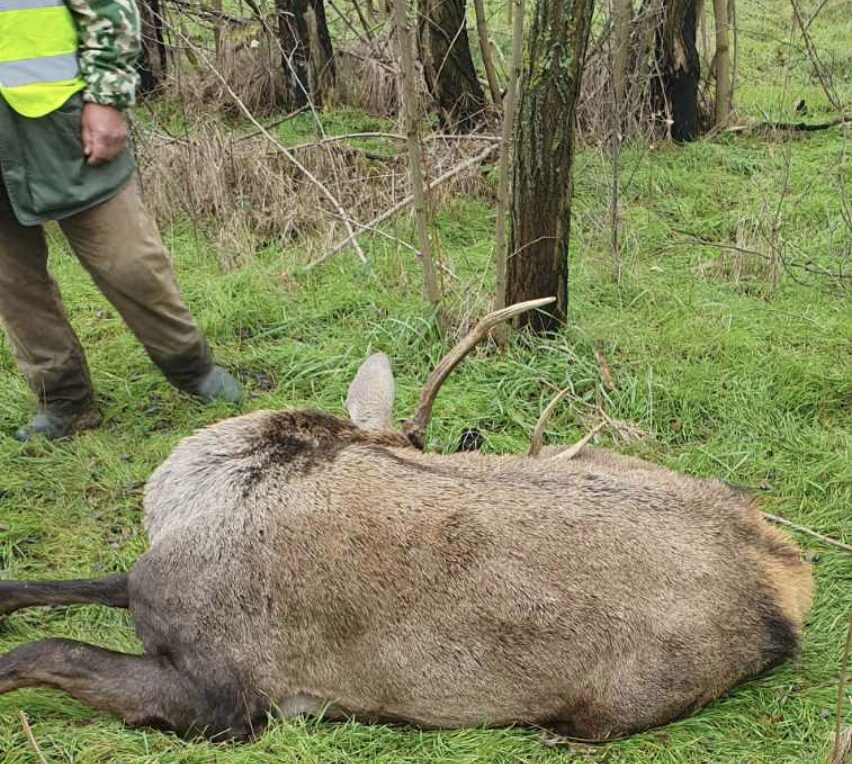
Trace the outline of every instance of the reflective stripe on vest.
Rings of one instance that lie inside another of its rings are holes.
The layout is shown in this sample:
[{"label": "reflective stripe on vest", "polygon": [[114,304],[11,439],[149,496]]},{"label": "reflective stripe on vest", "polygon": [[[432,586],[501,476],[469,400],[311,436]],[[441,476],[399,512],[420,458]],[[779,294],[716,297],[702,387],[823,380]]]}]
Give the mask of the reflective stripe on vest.
[{"label": "reflective stripe on vest", "polygon": [[85,84],[80,75],[77,56],[78,34],[73,17],[63,0],[0,0],[0,94],[13,110],[24,116],[34,118],[43,116],[61,107],[71,95],[84,88]]}]

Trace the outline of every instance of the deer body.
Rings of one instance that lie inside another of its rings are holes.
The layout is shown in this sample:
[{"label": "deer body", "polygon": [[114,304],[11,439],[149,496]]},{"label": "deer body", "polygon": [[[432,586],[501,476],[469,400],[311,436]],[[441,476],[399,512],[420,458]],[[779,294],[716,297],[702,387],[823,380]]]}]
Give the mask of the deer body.
[{"label": "deer body", "polygon": [[[208,673],[211,655],[253,703],[278,708],[445,727],[524,722],[556,726],[580,737],[603,738],[666,721],[701,705],[740,680],[780,662],[792,652],[803,612],[783,610],[771,566],[789,567],[791,581],[808,582],[795,549],[781,541],[742,496],[718,482],[687,479],[635,460],[633,472],[606,471],[596,463],[471,455],[421,455],[393,433],[364,433],[342,420],[308,412],[259,412],[209,428],[186,440],[150,479],[145,504],[151,547],[130,575],[130,602],[147,652],[184,646]],[[169,628],[147,627],[148,612]]]},{"label": "deer body", "polygon": [[[404,436],[387,430],[393,382],[379,362],[349,403],[354,423],[317,412],[257,412],[213,425],[184,440],[149,480],[143,509],[151,546],[129,573],[125,601],[76,589],[64,601],[100,601],[130,607],[146,653],[131,657],[60,639],[31,643],[0,657],[0,692],[36,685],[55,686],[129,721],[215,737],[249,735],[271,714],[310,713],[438,727],[532,723],[586,739],[607,739],[674,719],[699,707],[741,681],[776,665],[793,653],[811,599],[811,574],[786,536],[768,526],[746,496],[718,481],[689,478],[646,462],[588,448],[575,459],[512,457],[422,454]],[[0,612],[48,600],[9,581],[0,590]]]}]

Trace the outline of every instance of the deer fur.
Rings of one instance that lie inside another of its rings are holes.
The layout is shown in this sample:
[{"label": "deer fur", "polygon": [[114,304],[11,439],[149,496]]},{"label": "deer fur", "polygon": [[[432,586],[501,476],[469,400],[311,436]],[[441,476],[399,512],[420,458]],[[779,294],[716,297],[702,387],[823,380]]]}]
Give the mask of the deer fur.
[{"label": "deer fur", "polygon": [[[719,481],[688,477],[638,459],[586,447],[575,459],[547,459],[559,449],[545,448],[540,457],[423,454],[390,427],[394,383],[387,357],[375,356],[362,366],[346,400],[352,421],[311,411],[260,411],[220,422],[184,439],[150,478],[144,497],[144,518],[151,545],[128,574],[126,596],[145,655],[129,656],[62,639],[27,644],[0,657],[0,693],[26,686],[55,686],[132,724],[164,727],[185,734],[244,737],[262,728],[268,714],[310,714],[438,728],[532,723],[587,740],[608,740],[689,714],[736,684],[784,662],[796,647],[811,600],[811,572],[788,537],[766,524],[749,496]],[[0,613],[42,600],[21,582],[0,584]],[[97,601],[84,582],[70,582],[78,601]]]}]

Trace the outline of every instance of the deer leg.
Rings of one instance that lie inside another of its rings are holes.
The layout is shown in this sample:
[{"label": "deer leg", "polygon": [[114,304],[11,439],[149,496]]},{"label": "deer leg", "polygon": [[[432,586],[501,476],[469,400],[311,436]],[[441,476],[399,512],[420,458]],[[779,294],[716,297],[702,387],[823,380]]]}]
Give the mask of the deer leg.
[{"label": "deer leg", "polygon": [[102,578],[56,581],[0,581],[0,615],[4,615],[29,606],[42,605],[99,604],[122,608],[128,608],[127,574],[118,574]]},{"label": "deer leg", "polygon": [[65,639],[48,639],[26,644],[0,656],[0,694],[26,687],[48,687],[61,690],[96,709],[116,715],[132,726],[145,726],[174,731],[182,735],[199,734],[218,739],[247,737],[266,719],[259,707],[241,703],[238,693],[205,686],[186,673],[179,670],[166,655],[134,655],[115,652],[84,643]]}]

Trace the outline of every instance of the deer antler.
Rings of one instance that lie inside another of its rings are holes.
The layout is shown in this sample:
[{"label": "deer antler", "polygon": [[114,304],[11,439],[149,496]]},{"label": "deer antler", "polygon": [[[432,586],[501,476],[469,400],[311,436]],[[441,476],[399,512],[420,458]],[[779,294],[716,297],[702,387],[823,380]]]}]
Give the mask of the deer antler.
[{"label": "deer antler", "polygon": [[488,314],[478,322],[476,326],[445,355],[434,369],[421,391],[418,405],[412,416],[403,423],[402,430],[404,436],[416,447],[423,448],[426,429],[431,418],[432,409],[435,399],[442,384],[453,369],[477,344],[487,337],[493,327],[522,313],[539,308],[554,302],[555,297],[547,297],[515,304]]},{"label": "deer antler", "polygon": [[532,434],[528,451],[528,455],[532,457],[537,457],[540,451],[545,429],[551,415],[556,407],[563,398],[573,390],[570,386],[563,389],[554,396],[542,412],[537,421]]}]

